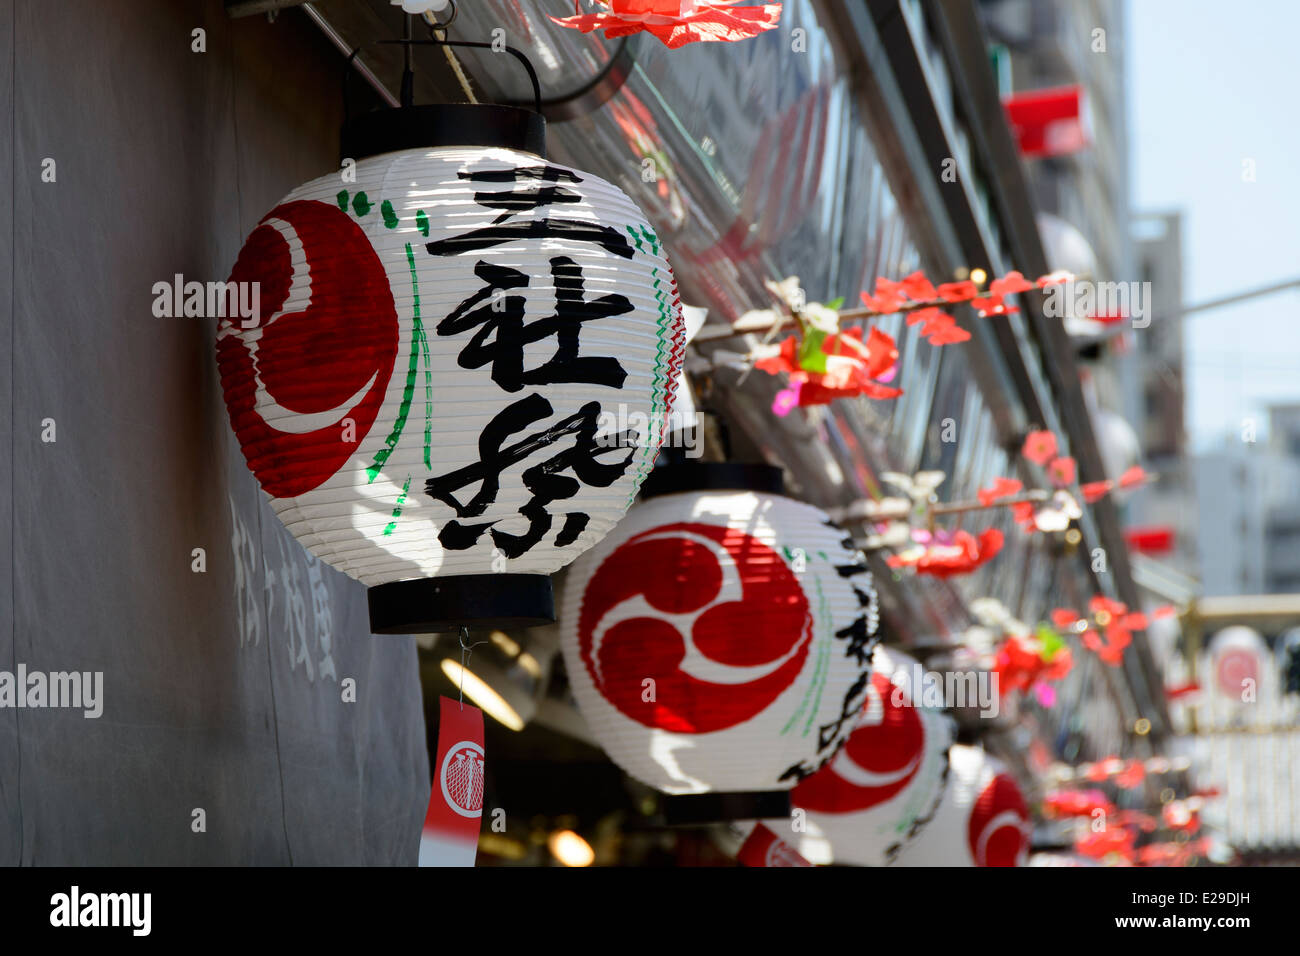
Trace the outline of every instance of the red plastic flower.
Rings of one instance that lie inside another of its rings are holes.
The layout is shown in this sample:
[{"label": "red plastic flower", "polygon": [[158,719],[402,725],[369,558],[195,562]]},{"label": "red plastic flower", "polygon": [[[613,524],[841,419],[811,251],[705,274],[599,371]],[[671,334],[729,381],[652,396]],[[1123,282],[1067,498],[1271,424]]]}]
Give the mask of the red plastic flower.
[{"label": "red plastic flower", "polygon": [[1003,315],[1012,314],[1019,311],[1017,307],[1009,306],[1004,303],[1002,295],[991,292],[988,296],[973,298],[971,304],[982,318],[990,315]]},{"label": "red plastic flower", "polygon": [[1131,864],[1135,860],[1136,854],[1135,844],[1137,835],[1125,827],[1110,827],[1099,832],[1090,832],[1076,842],[1076,849],[1081,855],[1100,860],[1115,853],[1124,861]]},{"label": "red plastic flower", "polygon": [[1057,487],[1066,487],[1074,483],[1077,475],[1076,462],[1072,457],[1058,457],[1051,460],[1047,468],[1048,476]]},{"label": "red plastic flower", "polygon": [[923,324],[922,334],[925,334],[926,328],[940,316],[944,314],[936,307],[926,307],[909,312],[906,317],[906,324],[910,327],[919,324]]},{"label": "red plastic flower", "polygon": [[937,347],[948,344],[955,344],[969,340],[972,336],[969,332],[957,325],[953,317],[940,311],[933,321],[927,324],[924,332],[930,344]]},{"label": "red plastic flower", "polygon": [[928,301],[936,298],[938,294],[934,286],[922,271],[917,271],[903,278],[899,283],[903,292],[912,299],[916,301]]},{"label": "red plastic flower", "polygon": [[1131,760],[1115,778],[1116,785],[1123,789],[1133,789],[1141,785],[1145,778],[1145,766],[1141,760]]},{"label": "red plastic flower", "polygon": [[1086,502],[1093,503],[1099,500],[1117,487],[1128,488],[1145,483],[1149,479],[1147,474],[1139,465],[1128,468],[1119,478],[1086,483],[1081,486],[1081,492]]},{"label": "red plastic flower", "polygon": [[1124,651],[1132,642],[1131,628],[1126,624],[1129,617],[1126,604],[1097,594],[1089,602],[1090,611],[1100,631],[1090,629],[1083,634],[1083,642],[1086,647],[1096,653],[1099,659],[1111,666],[1121,666]]},{"label": "red plastic flower", "polygon": [[1104,626],[1112,619],[1121,617],[1127,613],[1127,605],[1122,602],[1109,598],[1104,595],[1094,595],[1089,602],[1089,609],[1094,616],[1107,615],[1098,622]]},{"label": "red plastic flower", "polygon": [[1061,680],[1068,675],[1073,665],[1073,658],[1072,651],[1067,647],[1062,647],[1057,650],[1048,663],[1041,676],[1044,680],[1053,681]]},{"label": "red plastic flower", "polygon": [[1063,270],[1058,270],[1046,275],[1042,276],[1037,279],[1034,284],[1040,289],[1055,284],[1062,284],[1072,281],[1075,277],[1070,273]]},{"label": "red plastic flower", "polygon": [[874,297],[865,292],[861,293],[860,297],[864,305],[868,308],[883,315],[896,313],[907,303],[907,296],[903,283],[897,282],[881,277],[876,278]]},{"label": "red plastic flower", "polygon": [[1118,480],[1119,487],[1123,488],[1127,488],[1144,483],[1148,477],[1145,471],[1139,466],[1132,466],[1123,473]]},{"label": "red plastic flower", "polygon": [[695,42],[733,42],[749,38],[778,26],[782,3],[770,3],[746,7],[735,6],[736,0],[600,0],[609,12],[581,13],[565,18],[549,17],[556,24],[586,33],[601,29],[607,38],[616,38],[640,32],[649,32],[671,49]]},{"label": "red plastic flower", "polygon": [[1044,467],[1052,458],[1056,457],[1058,446],[1057,439],[1052,432],[1044,430],[1030,432],[1027,436],[1021,454],[1030,461]]},{"label": "red plastic flower", "polygon": [[1026,691],[1036,678],[1043,665],[1041,653],[1036,641],[1010,635],[998,650],[992,670],[997,675],[999,692],[1002,696],[1013,690]]},{"label": "red plastic flower", "polygon": [[1053,624],[1059,630],[1071,630],[1079,619],[1080,615],[1074,609],[1058,608],[1051,612],[1050,616]]},{"label": "red plastic flower", "polygon": [[1002,549],[1004,538],[1001,530],[990,528],[981,533],[978,538],[961,529],[955,533],[951,544],[932,544],[916,557],[893,556],[886,561],[891,567],[914,566],[918,573],[943,578],[968,573],[990,560]]},{"label": "red plastic flower", "polygon": [[1044,798],[1043,807],[1046,815],[1053,818],[1068,817],[1090,817],[1095,810],[1101,809],[1109,819],[1117,810],[1101,790],[1094,789],[1086,790],[1063,790],[1050,793]]},{"label": "red plastic flower", "polygon": [[956,303],[972,300],[978,293],[978,288],[973,281],[966,280],[958,282],[940,284],[937,290],[938,297],[949,303]]},{"label": "red plastic flower", "polygon": [[1035,288],[1035,284],[1027,281],[1021,273],[1013,270],[1001,279],[994,279],[990,285],[990,291],[993,295],[1002,296],[1031,290]]},{"label": "red plastic flower", "polygon": [[983,507],[988,507],[998,500],[1013,496],[1023,490],[1023,484],[1018,480],[1002,477],[997,477],[989,488],[978,490],[977,497]]},{"label": "red plastic flower", "polygon": [[1047,688],[1042,682],[1060,680],[1068,674],[1072,666],[1072,657],[1068,648],[1058,645],[1049,658],[1043,642],[1035,637],[1010,634],[998,649],[992,671],[997,677],[1000,696],[1014,690],[1025,691],[1034,687]]},{"label": "red plastic flower", "polygon": [[1083,497],[1086,503],[1094,503],[1102,498],[1111,491],[1115,484],[1111,479],[1082,484],[1080,488]]},{"label": "red plastic flower", "polygon": [[1036,514],[1034,503],[1030,501],[1021,501],[1010,506],[1013,518],[1026,532],[1033,533],[1036,529]]},{"label": "red plastic flower", "polygon": [[970,333],[956,325],[955,318],[935,307],[926,307],[908,313],[907,323],[910,327],[922,323],[921,333],[932,345],[937,346],[962,342],[970,339]]}]

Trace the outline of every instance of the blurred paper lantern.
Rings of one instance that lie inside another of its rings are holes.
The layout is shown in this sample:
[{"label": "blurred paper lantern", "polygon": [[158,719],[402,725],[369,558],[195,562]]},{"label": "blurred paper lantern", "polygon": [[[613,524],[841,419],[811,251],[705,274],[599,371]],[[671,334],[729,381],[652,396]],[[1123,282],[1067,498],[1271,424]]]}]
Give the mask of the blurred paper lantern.
[{"label": "blurred paper lantern", "polygon": [[771,825],[813,862],[881,866],[894,861],[905,844],[916,838],[937,811],[948,772],[947,752],[953,737],[952,721],[939,710],[919,706],[924,672],[918,662],[898,651],[877,646],[868,698],[851,736],[827,766],[795,787],[790,796],[793,807],[806,811],[806,834],[787,833],[774,821]]},{"label": "blurred paper lantern", "polygon": [[[1140,463],[1142,452],[1140,442],[1133,428],[1122,415],[1107,409],[1099,409],[1094,418],[1094,429],[1105,472],[1108,477],[1117,478]],[[1120,501],[1129,496],[1127,491],[1117,488],[1111,494],[1115,500]]]},{"label": "blurred paper lantern", "polygon": [[1025,864],[1030,844],[1030,818],[1024,799],[1016,782],[999,761],[986,755],[982,748],[954,744],[949,751],[949,777],[943,798],[933,819],[914,842],[905,847],[899,855],[898,863],[908,866],[1019,866]]},{"label": "blurred paper lantern", "polygon": [[1088,240],[1074,225],[1051,213],[1039,212],[1035,217],[1049,271],[1063,271],[1077,277],[1095,280],[1098,270],[1096,254]]},{"label": "blurred paper lantern", "polygon": [[560,622],[566,666],[580,710],[608,755],[632,776],[668,794],[785,791],[824,765],[847,737],[866,696],[878,605],[870,574],[861,555],[823,511],[772,492],[683,489],[634,506],[612,534],[576,562],[567,574]]},{"label": "blurred paper lantern", "polygon": [[1223,698],[1238,702],[1254,702],[1258,690],[1264,662],[1270,655],[1266,642],[1258,632],[1251,628],[1243,626],[1232,626],[1219,631],[1210,642],[1209,651],[1214,680],[1213,686]]},{"label": "blurred paper lantern", "polygon": [[[654,460],[673,401],[684,342],[676,284],[658,236],[624,192],[597,177],[544,159],[544,124],[537,113],[508,107],[459,105],[382,110],[345,126],[343,150],[356,164],[296,188],[257,225],[240,252],[229,282],[260,284],[260,315],[220,321],[216,355],[231,422],[249,466],[280,518],[307,550],[370,587],[372,630],[389,633],[446,630],[463,623],[509,626],[554,619],[549,575],[600,540],[623,515]],[[618,427],[629,420],[648,423],[634,436]]]}]

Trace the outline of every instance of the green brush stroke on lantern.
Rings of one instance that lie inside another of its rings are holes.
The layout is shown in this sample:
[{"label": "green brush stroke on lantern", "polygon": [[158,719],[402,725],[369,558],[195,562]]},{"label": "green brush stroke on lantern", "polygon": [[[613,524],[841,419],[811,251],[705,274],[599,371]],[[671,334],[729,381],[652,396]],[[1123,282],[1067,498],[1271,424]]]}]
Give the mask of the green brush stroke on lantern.
[{"label": "green brush stroke on lantern", "polygon": [[357,193],[354,197],[352,203],[353,209],[358,216],[363,216],[369,213],[373,206],[367,198],[366,193],[363,191]]},{"label": "green brush stroke on lantern", "polygon": [[398,498],[389,523],[384,529],[382,533],[385,536],[390,536],[397,526],[397,519],[400,515],[407,496],[412,478],[412,476],[408,475],[403,486],[402,491]]},{"label": "green brush stroke on lantern", "polygon": [[418,229],[424,237],[428,238],[430,227],[428,217],[424,209],[418,210],[415,218]]},{"label": "green brush stroke on lantern", "polygon": [[[657,350],[651,386],[651,398],[652,402],[651,421],[662,415],[665,432],[668,427],[666,412],[667,404],[667,390],[670,384],[664,372],[664,360],[669,334],[668,330],[671,319],[671,308],[667,296],[661,287],[661,281],[657,267],[652,267],[652,274],[655,278],[655,297],[658,303],[659,316],[657,322],[658,329]],[[647,445],[638,465],[626,506],[630,507],[648,471],[658,447]],[[629,234],[636,240],[631,227],[625,227]],[[661,433],[660,445],[663,437]]]},{"label": "green brush stroke on lantern", "polygon": [[[374,481],[399,441],[404,429],[414,394],[415,381],[422,347],[426,363],[430,364],[428,345],[420,317],[418,289],[414,257],[411,246],[408,242],[405,246],[413,289],[413,320],[412,345],[401,405],[391,433],[385,441],[385,447],[378,452],[371,466],[367,468],[368,483]],[[431,405],[431,373],[426,367],[426,408],[425,463],[430,469]]]},{"label": "green brush stroke on lantern", "polygon": [[381,213],[385,226],[390,229],[396,228],[399,222],[398,218],[394,211],[391,201],[387,200],[383,200],[381,204]]},{"label": "green brush stroke on lantern", "polygon": [[[808,721],[801,736],[807,736],[810,726],[819,706],[824,682],[824,669],[828,648],[828,641],[822,641],[818,649],[809,689],[805,694],[800,703],[779,734],[783,736],[791,730],[808,708],[815,692],[816,700],[808,714]],[[829,612],[818,578],[812,578],[818,597],[818,607],[824,621],[829,619]],[[817,639],[814,633],[813,640]]]},{"label": "green brush stroke on lantern", "polygon": [[[806,736],[810,733],[815,716],[819,709],[829,672],[829,659],[831,651],[831,638],[828,624],[827,639],[822,642],[819,653],[818,670],[814,676],[816,695],[802,736]],[[819,581],[815,581],[818,597],[821,620],[829,622],[831,618],[830,609],[822,591]]]},{"label": "green brush stroke on lantern", "polygon": [[432,392],[431,358],[427,339],[420,316],[418,283],[415,263],[411,245],[407,242],[406,250],[412,285],[414,324],[414,333],[419,339],[425,367],[426,416],[424,439],[424,461],[427,470],[431,470]]},{"label": "green brush stroke on lantern", "polygon": [[336,199],[340,210],[346,212],[348,207],[349,192],[345,189],[338,192]]}]

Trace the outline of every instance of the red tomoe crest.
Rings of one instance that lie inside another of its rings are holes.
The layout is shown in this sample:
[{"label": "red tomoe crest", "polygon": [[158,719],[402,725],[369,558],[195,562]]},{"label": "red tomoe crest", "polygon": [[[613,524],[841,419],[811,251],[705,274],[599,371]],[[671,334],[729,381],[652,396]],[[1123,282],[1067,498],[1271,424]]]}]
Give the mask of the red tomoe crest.
[{"label": "red tomoe crest", "polygon": [[449,807],[462,816],[469,817],[481,816],[484,786],[484,755],[482,747],[471,741],[462,741],[449,749],[443,761],[440,774],[442,792]]},{"label": "red tomoe crest", "polygon": [[907,702],[894,703],[896,687],[885,674],[877,672],[872,677],[862,718],[841,750],[827,766],[798,784],[791,793],[791,804],[813,812],[840,814],[862,811],[887,801],[904,789],[915,777],[924,759],[925,729],[916,708]]},{"label": "red tomoe crest", "polygon": [[[237,316],[221,320],[218,332],[217,357],[232,425],[253,473],[271,497],[290,497],[316,488],[338,471],[371,428],[384,400],[398,348],[398,321],[387,275],[364,231],[343,211],[319,201],[293,201],[279,205],[266,216],[244,244],[228,282],[259,282],[260,315],[244,320]],[[355,429],[343,428],[349,418]]]},{"label": "red tomoe crest", "polygon": [[969,847],[977,866],[1016,866],[1027,847],[1028,813],[1021,793],[1013,778],[1005,774],[999,774],[990,781],[973,805],[968,826]]},{"label": "red tomoe crest", "polygon": [[599,567],[588,584],[577,627],[580,656],[597,690],[624,715],[646,726],[684,733],[708,733],[728,728],[755,717],[793,683],[805,664],[813,632],[807,599],[797,579],[782,557],[767,545],[742,531],[708,524],[676,523],[638,534],[617,548]]}]

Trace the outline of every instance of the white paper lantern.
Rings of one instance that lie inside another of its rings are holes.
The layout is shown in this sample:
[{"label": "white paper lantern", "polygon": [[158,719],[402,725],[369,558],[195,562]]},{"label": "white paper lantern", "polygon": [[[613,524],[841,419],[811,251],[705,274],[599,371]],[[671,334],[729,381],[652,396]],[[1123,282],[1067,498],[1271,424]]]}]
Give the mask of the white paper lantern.
[{"label": "white paper lantern", "polygon": [[566,667],[578,703],[590,729],[612,759],[634,777],[668,794],[786,790],[824,765],[847,736],[866,696],[877,615],[875,591],[862,558],[822,511],[774,493],[703,491],[663,495],[635,506],[612,534],[572,565],[566,577],[560,623]]},{"label": "white paper lantern", "polygon": [[988,756],[982,748],[954,744],[949,751],[949,775],[944,795],[933,819],[912,843],[906,846],[899,855],[898,863],[908,866],[1024,866],[1029,853],[1031,830],[1029,814],[1018,785],[1000,761]]},{"label": "white paper lantern", "polygon": [[918,705],[924,674],[919,662],[897,650],[876,647],[872,679],[865,706],[850,737],[826,767],[794,788],[791,794],[792,807],[804,812],[796,818],[804,832],[792,828],[790,820],[768,824],[812,863],[884,866],[895,861],[903,847],[918,836],[934,816],[943,794],[948,771],[947,753],[953,737],[953,722],[940,710]]},{"label": "white paper lantern", "polygon": [[[368,585],[440,576],[552,573],[605,536],[628,508],[657,453],[681,363],[683,329],[676,286],[659,238],[624,192],[597,177],[513,148],[447,147],[392,151],[356,162],[354,182],[332,172],[293,191],[254,230],[241,251],[230,281],[260,284],[260,317],[223,319],[218,328],[218,363],[233,427],[251,468],[286,526],[313,554]],[[624,432],[628,422],[645,422],[637,443]]]}]

